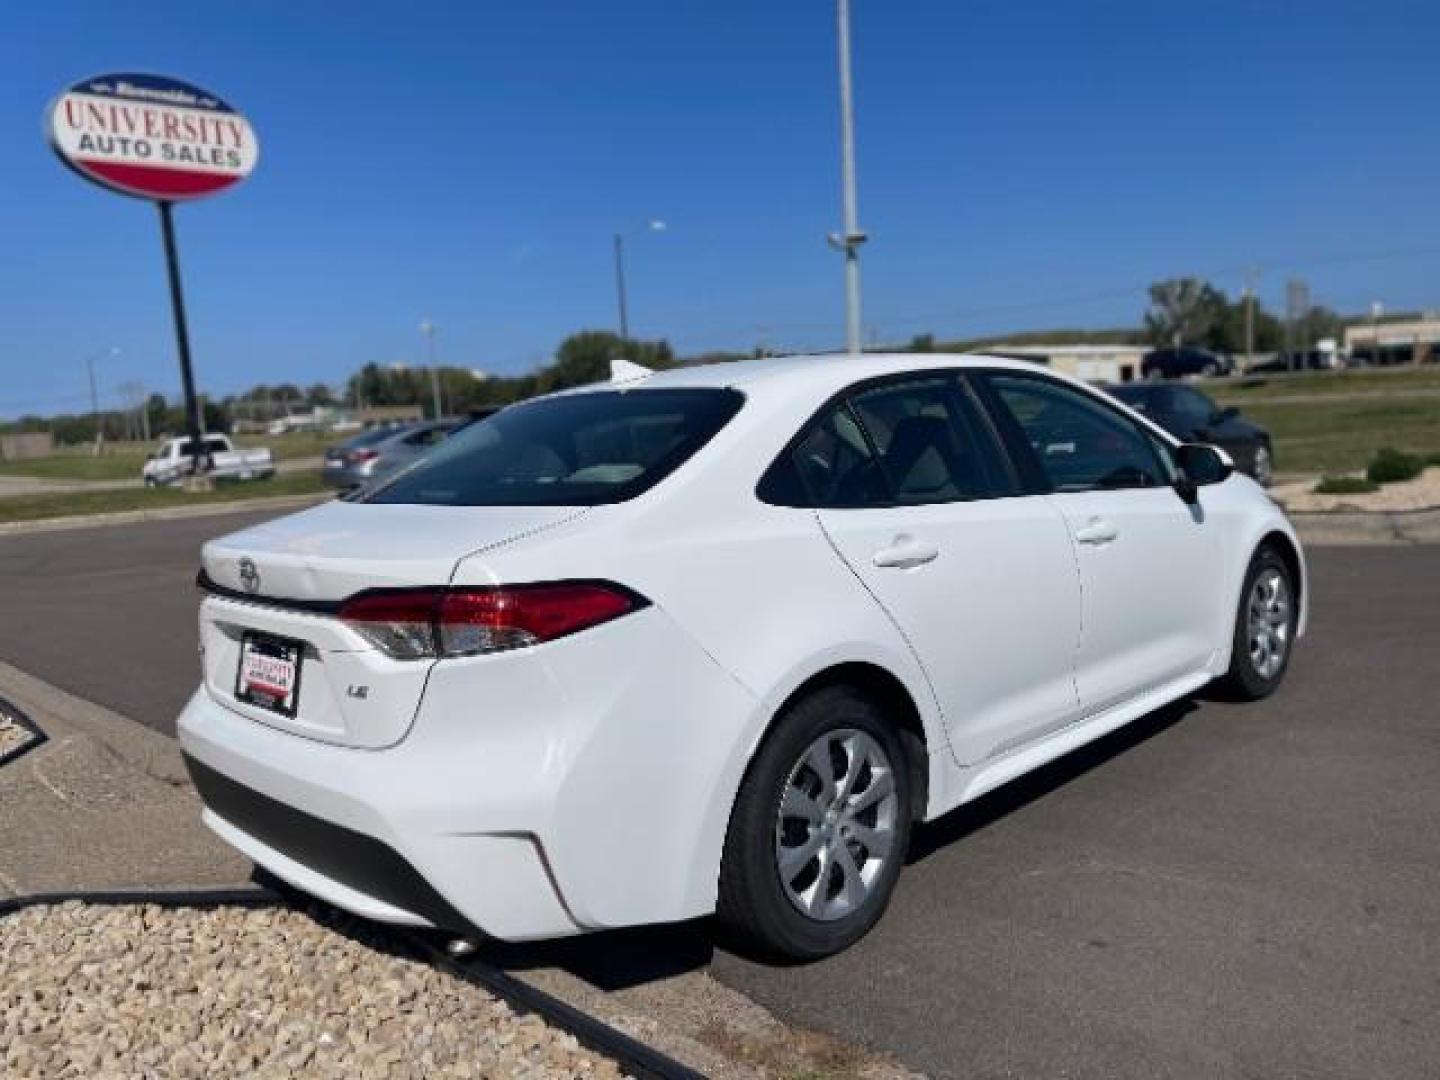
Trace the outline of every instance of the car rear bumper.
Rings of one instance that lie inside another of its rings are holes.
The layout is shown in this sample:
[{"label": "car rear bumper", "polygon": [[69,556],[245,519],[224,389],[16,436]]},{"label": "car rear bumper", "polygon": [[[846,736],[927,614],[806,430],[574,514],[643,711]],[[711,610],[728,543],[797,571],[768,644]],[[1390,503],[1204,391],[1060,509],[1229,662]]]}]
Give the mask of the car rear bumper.
[{"label": "car rear bumper", "polygon": [[759,703],[654,607],[545,647],[436,664],[408,736],[384,750],[335,745],[271,727],[231,710],[201,688],[178,720],[180,738],[212,829],[264,868],[301,889],[365,917],[521,940],[556,937],[589,930],[687,918],[713,911],[719,856],[731,802],[763,712]]}]

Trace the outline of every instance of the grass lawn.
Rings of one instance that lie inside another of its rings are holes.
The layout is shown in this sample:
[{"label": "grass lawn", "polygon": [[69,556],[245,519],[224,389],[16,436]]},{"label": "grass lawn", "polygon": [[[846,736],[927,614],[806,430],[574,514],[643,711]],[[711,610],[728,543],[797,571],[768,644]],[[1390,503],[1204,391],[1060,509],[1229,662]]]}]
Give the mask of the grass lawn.
[{"label": "grass lawn", "polygon": [[1427,393],[1440,393],[1440,365],[1428,365],[1420,368],[1402,367],[1256,376],[1208,380],[1200,384],[1205,391],[1225,404],[1242,406],[1247,402],[1289,396],[1401,395],[1417,390]]},{"label": "grass lawn", "polygon": [[1305,402],[1267,402],[1260,400],[1241,404],[1244,415],[1267,428],[1273,437],[1277,468],[1283,472],[1341,473],[1363,471],[1376,451],[1386,446],[1427,455],[1440,452],[1440,397],[1407,399],[1399,397]]},{"label": "grass lawn", "polygon": [[[92,456],[90,445],[62,447],[51,456],[13,461],[0,461],[0,474],[62,480],[138,480],[146,455],[154,446],[136,443],[110,443],[99,458]],[[317,456],[327,447],[344,437],[330,434],[312,433],[295,433],[277,437],[243,436],[235,437],[236,444],[243,447],[269,447],[277,461]]]},{"label": "grass lawn", "polygon": [[177,488],[146,489],[142,488],[102,491],[80,491],[0,499],[0,523],[112,512],[142,510],[279,496],[318,493],[326,490],[318,475],[306,472],[274,477],[266,480],[222,484],[213,491],[204,493],[187,493]]}]

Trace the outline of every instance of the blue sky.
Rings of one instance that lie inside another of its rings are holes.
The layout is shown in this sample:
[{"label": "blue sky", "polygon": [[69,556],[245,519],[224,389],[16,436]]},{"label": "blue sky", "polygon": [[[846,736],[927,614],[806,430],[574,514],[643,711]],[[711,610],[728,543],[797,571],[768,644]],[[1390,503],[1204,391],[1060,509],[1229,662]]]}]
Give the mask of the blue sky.
[{"label": "blue sky", "polygon": [[[504,373],[532,368],[571,330],[615,324],[609,236],[619,227],[639,230],[628,247],[633,333],[667,337],[682,351],[749,346],[824,347],[841,340],[841,265],[822,239],[839,221],[833,4],[828,0],[643,0],[356,4],[263,1],[203,4],[106,2],[4,5],[0,21],[6,56],[0,85],[0,415],[85,407],[84,356],[118,346],[99,366],[103,396],[128,379],[172,395],[179,389],[155,210],[105,192],[67,173],[44,146],[39,124],[46,102],[68,82],[105,70],[159,70],[212,88],[248,114],[261,136],[262,161],[245,186],[176,211],[200,385],[217,395],[259,381],[338,382],[361,363],[421,360],[420,318],[435,320],[442,360]],[[1286,277],[1305,276],[1317,301],[1358,311],[1378,296],[1392,308],[1440,306],[1439,114],[1435,54],[1440,6],[1432,3],[1058,3],[853,0],[861,220],[874,238],[865,252],[865,324],[883,341],[927,330],[950,337],[1030,327],[1127,325],[1139,319],[1144,284],[1161,276],[1199,272],[1238,292],[1241,265],[1262,263],[1265,300],[1279,307]],[[647,218],[669,221],[665,234],[643,234]]]}]

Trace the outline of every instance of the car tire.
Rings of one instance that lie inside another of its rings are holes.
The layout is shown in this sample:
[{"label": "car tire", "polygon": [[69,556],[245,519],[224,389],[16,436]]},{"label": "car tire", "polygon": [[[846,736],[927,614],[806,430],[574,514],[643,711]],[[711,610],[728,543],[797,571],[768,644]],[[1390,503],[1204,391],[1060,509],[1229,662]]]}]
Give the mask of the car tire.
[{"label": "car tire", "polygon": [[871,697],[848,685],[819,688],[785,709],[753,758],[736,798],[722,856],[717,910],[720,920],[747,948],[768,958],[806,961],[838,953],[864,936],[883,915],[906,856],[912,820],[912,790],[906,744]]},{"label": "car tire", "polygon": [[1298,623],[1298,605],[1294,577],[1288,564],[1274,547],[1268,544],[1256,551],[1247,571],[1236,612],[1230,666],[1219,683],[1228,696],[1236,700],[1253,701],[1267,697],[1279,687],[1288,669]]}]

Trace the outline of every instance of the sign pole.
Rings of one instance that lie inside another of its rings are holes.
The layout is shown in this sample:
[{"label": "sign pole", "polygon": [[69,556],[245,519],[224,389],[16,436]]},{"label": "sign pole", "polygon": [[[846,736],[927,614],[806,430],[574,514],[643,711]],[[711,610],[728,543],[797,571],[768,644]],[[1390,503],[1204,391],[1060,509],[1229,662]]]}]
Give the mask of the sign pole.
[{"label": "sign pole", "polygon": [[180,361],[185,413],[191,452],[191,476],[199,475],[202,449],[201,422],[198,400],[195,391],[186,317],[172,213],[173,205],[170,201],[157,201],[161,224],[172,309]]}]

